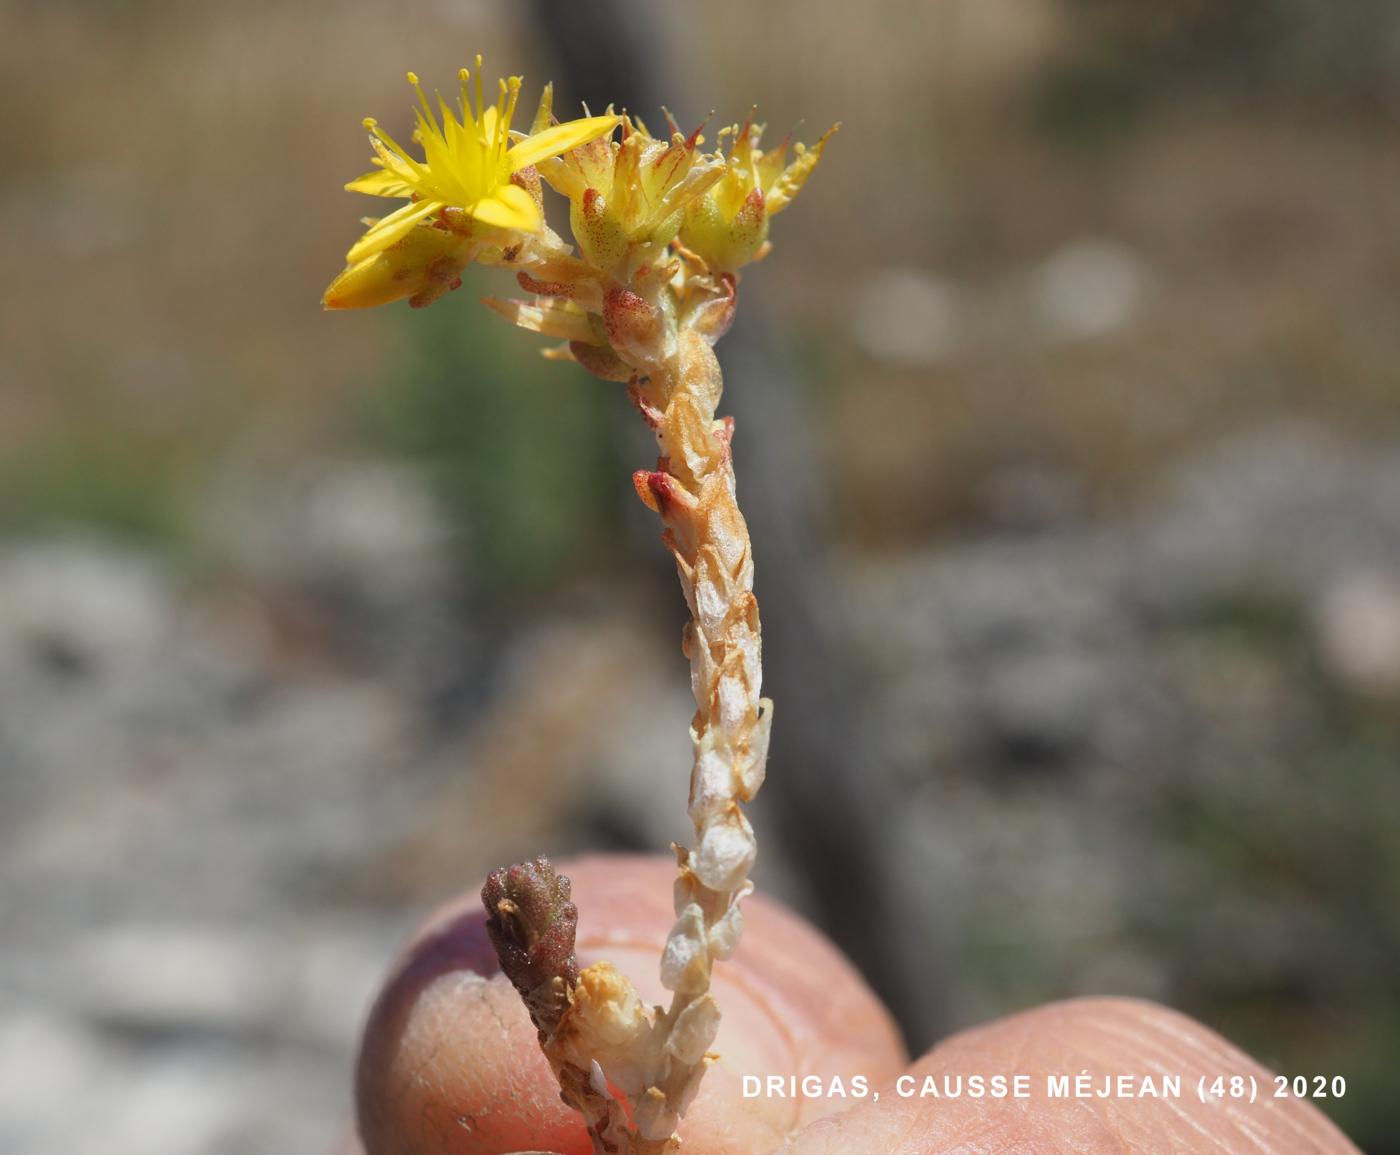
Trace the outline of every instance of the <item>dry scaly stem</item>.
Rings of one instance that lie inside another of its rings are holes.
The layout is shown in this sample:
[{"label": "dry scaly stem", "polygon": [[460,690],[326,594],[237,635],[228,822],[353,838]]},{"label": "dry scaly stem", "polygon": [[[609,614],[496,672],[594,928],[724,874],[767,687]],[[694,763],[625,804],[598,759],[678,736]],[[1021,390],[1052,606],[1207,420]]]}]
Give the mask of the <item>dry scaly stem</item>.
[{"label": "dry scaly stem", "polygon": [[709,1052],[720,1014],[709,988],[711,965],[732,955],[743,929],[739,901],[753,888],[747,877],[757,851],[753,832],[739,805],[754,798],[764,778],[772,704],[761,696],[761,648],[758,603],[752,591],[753,565],[747,526],[737,504],[730,446],[732,423],[714,420],[722,385],[719,366],[705,337],[691,329],[681,333],[676,357],[632,388],[640,410],[654,422],[662,452],[657,471],[635,475],[638,492],[666,525],[663,539],[673,553],[691,617],[682,637],[697,707],[691,728],[693,755],[688,810],[697,837],[693,852],[677,848],[676,921],[662,956],[662,981],[674,994],[664,1020],[670,1030],[664,1055],[638,1109],[638,1127],[648,1145],[671,1133],[712,1057]]},{"label": "dry scaly stem", "polygon": [[[636,1131],[628,1146],[615,1145],[611,1128],[594,1128],[598,1151],[649,1154],[673,1149],[677,1124],[699,1087],[719,1024],[720,1010],[709,989],[712,964],[733,954],[743,928],[739,900],[753,889],[748,877],[757,846],[740,804],[752,800],[763,780],[772,704],[761,696],[761,649],[758,604],[752,591],[753,565],[747,527],[737,504],[730,446],[732,422],[715,418],[723,384],[711,343],[732,316],[733,284],[722,281],[690,315],[698,324],[669,331],[657,311],[626,289],[611,292],[602,314],[615,338],[637,361],[650,348],[662,354],[633,373],[628,394],[659,440],[658,468],[633,475],[638,495],[664,522],[663,540],[673,553],[691,617],[682,637],[697,706],[691,729],[693,755],[688,811],[696,834],[694,850],[677,848],[678,872],[674,895],[677,918],[663,950],[660,978],[673,997],[669,1008],[645,1008],[629,981],[606,962],[587,969],[572,986],[572,1003],[541,1041],[569,1101],[591,1120],[610,1120],[611,1092],[576,1077],[596,1062],[632,1105]],[[482,896],[493,916],[500,908],[491,882]]]},{"label": "dry scaly stem", "polygon": [[[737,503],[731,449],[733,422],[717,417],[723,379],[712,346],[730,326],[737,298],[738,269],[767,254],[769,219],[791,202],[815,167],[830,133],[811,149],[759,148],[761,125],[723,129],[729,151],[702,152],[700,131],[655,139],[637,119],[607,115],[558,124],[547,87],[530,134],[508,131],[520,81],[502,82],[496,107],[483,104],[479,75],[473,104],[465,70],[458,113],[441,104],[441,123],[424,98],[415,137],[426,153],[420,163],[371,122],[377,169],[348,186],[375,195],[409,198],[410,203],[372,226],[324,298],[329,308],[354,308],[402,298],[424,306],[457,286],[457,272],[471,262],[512,268],[531,299],[485,302],[515,325],[564,340],[550,355],[575,360],[596,377],[626,383],[628,396],[658,440],[657,467],[634,474],[636,493],[662,520],[691,617],[682,637],[696,703],[688,810],[696,834],[693,848],[676,847],[675,921],[659,967],[671,1005],[645,1007],[629,980],[606,961],[580,971],[574,955],[575,910],[567,883],[544,858],[492,873],[481,894],[502,968],[521,994],[567,1102],[583,1113],[596,1153],[658,1155],[679,1145],[677,1127],[710,1063],[721,1014],[710,988],[711,968],[737,948],[757,843],[741,805],[753,799],[763,780],[773,704],[761,696],[761,642],[750,539]],[[567,198],[576,253],[543,222],[543,183]]]}]

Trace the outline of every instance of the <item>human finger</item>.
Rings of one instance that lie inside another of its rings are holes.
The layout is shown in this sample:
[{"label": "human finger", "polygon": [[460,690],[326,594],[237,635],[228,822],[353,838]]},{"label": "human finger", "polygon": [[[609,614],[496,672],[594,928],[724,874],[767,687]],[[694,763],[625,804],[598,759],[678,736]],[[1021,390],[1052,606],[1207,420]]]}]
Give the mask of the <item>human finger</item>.
[{"label": "human finger", "polygon": [[[533,1149],[583,1155],[591,1150],[578,1115],[563,1104],[523,1005],[495,964],[479,901],[470,897],[437,913],[404,953],[368,1019],[357,1075],[357,1105],[361,1137],[368,1154],[472,1155]],[[847,961],[820,933],[773,901],[755,895],[745,901],[745,936],[733,958],[715,970],[712,986],[725,1015],[714,1048],[721,1054],[685,1119],[686,1147],[696,1155],[737,1155],[771,1149],[804,1123],[842,1104],[799,1097],[743,1097],[743,1074],[893,1078],[906,1059],[889,1015]],[[674,918],[669,898],[675,864],[664,857],[599,856],[558,864],[572,880],[579,917],[578,953],[583,966],[606,957],[630,976],[649,1003],[666,1001],[656,975],[658,956]]]},{"label": "human finger", "polygon": [[[974,1150],[1091,1155],[1098,1153],[1194,1151],[1280,1155],[1357,1155],[1355,1146],[1314,1106],[1305,1100],[1273,1097],[1274,1079],[1262,1066],[1200,1023],[1155,1004],[1129,999],[1084,999],[1052,1004],[953,1036],[917,1061],[901,1080],[880,1087],[880,1098],[809,1126],[782,1148],[784,1155],[933,1155]],[[971,1075],[1027,1075],[1029,1094],[1026,1098],[953,1096],[947,1093]],[[1198,1079],[1213,1080],[1218,1075],[1255,1078],[1258,1100],[1197,1098]],[[1078,1077],[1088,1075],[1088,1097],[1051,1095],[1047,1080],[1054,1076]],[[1170,1075],[1180,1080],[1180,1094],[1141,1095],[1147,1077],[1160,1092]]]}]

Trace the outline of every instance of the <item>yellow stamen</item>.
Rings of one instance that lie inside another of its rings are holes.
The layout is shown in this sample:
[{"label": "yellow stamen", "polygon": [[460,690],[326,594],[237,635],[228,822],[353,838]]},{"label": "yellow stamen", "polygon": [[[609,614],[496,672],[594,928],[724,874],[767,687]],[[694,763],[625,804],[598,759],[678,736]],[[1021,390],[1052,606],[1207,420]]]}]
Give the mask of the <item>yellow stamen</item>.
[{"label": "yellow stamen", "polygon": [[418,97],[412,139],[422,148],[420,160],[380,127],[373,117],[362,122],[370,133],[378,167],[347,186],[372,195],[407,198],[412,203],[380,220],[354,247],[352,264],[384,249],[445,208],[458,208],[485,225],[527,233],[538,232],[544,224],[537,202],[523,189],[510,181],[513,173],[597,138],[614,128],[616,117],[597,118],[549,127],[515,142],[509,133],[522,85],[521,77],[511,77],[499,83],[499,99],[488,107],[484,99],[480,56],[475,70],[459,70],[460,102],[454,110],[440,94],[430,103],[415,71],[405,74]]}]

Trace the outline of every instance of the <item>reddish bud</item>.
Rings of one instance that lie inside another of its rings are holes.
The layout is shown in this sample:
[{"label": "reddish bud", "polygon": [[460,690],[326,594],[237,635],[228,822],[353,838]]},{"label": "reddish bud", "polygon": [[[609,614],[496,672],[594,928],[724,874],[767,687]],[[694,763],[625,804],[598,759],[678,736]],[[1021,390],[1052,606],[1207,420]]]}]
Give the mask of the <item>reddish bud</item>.
[{"label": "reddish bud", "polygon": [[608,291],[604,301],[603,316],[609,342],[622,357],[634,364],[646,364],[658,362],[664,358],[665,325],[660,312],[635,293],[620,287],[614,287]]},{"label": "reddish bud", "polygon": [[556,873],[546,856],[539,856],[535,860],[491,872],[482,890],[482,902],[488,914],[486,929],[504,971],[523,999],[537,1028],[544,1034],[552,1034],[569,1003],[569,991],[578,983],[579,967],[574,953],[578,910],[571,901],[570,879]]}]

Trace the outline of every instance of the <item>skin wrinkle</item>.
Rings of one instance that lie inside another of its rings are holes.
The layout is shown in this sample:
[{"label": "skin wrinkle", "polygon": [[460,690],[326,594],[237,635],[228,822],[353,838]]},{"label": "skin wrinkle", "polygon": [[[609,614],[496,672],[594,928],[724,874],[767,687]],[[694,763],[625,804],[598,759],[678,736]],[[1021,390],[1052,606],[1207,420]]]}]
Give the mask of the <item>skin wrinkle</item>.
[{"label": "skin wrinkle", "polygon": [[[489,1048],[502,1050],[513,1045],[511,1033],[492,994],[507,997],[482,978],[449,971],[424,989],[431,1011],[420,1020],[400,1049],[411,1062],[417,1038],[432,1049],[426,1057],[413,1065],[412,1071],[390,1081],[402,1095],[412,1093],[420,1105],[421,1131],[443,1145],[428,1151],[453,1149],[449,1136],[464,1133],[457,1121],[469,1105],[475,1103],[479,1121],[494,1114],[508,1122],[521,1114],[518,1094],[487,1072],[485,1078],[471,1074],[471,1066],[462,1066],[457,1039],[479,1037],[483,1027],[500,1041],[486,1044]],[[469,1015],[456,996],[460,993],[472,992],[471,1006],[480,1010]],[[382,1125],[374,1129],[382,1135]]]},{"label": "skin wrinkle", "polygon": [[[435,1105],[431,1102],[425,1102],[421,1112],[424,1123],[424,1132],[436,1135],[440,1143],[445,1134],[440,1121],[440,1111],[433,1109]],[[426,1150],[423,1155],[427,1155]]]},{"label": "skin wrinkle", "polygon": [[[1169,1058],[1184,1059],[1190,1057],[1183,1054],[1173,1054],[1168,1041],[1155,1037],[1151,1033],[1133,1030],[1107,1020],[1094,1022],[1094,1030],[1100,1036],[1116,1044],[1120,1052],[1131,1057],[1142,1066],[1144,1060],[1155,1054],[1160,1054]],[[1158,1069],[1171,1074],[1180,1067],[1172,1068],[1159,1062]],[[1203,1058],[1206,1054],[1205,1048],[1196,1048]]]},{"label": "skin wrinkle", "polygon": [[[445,1036],[439,1038],[421,1062],[407,1072],[391,1091],[391,1095],[394,1100],[401,1099],[415,1083],[418,1087],[428,1087],[432,1085],[421,1073],[434,1064],[444,1045]],[[459,976],[459,987],[473,983],[480,988],[487,980],[482,976],[463,971]],[[502,1029],[504,1034],[504,1023]],[[484,996],[484,991],[480,992]]]},{"label": "skin wrinkle", "polygon": [[1286,1110],[1284,1101],[1270,1099],[1268,1106],[1270,1117],[1287,1125],[1292,1132],[1316,1147],[1324,1143],[1326,1134],[1325,1118],[1320,1114],[1315,1116],[1301,1112]]},{"label": "skin wrinkle", "polygon": [[[778,979],[785,976],[769,976],[766,968],[754,967],[749,977],[771,992],[774,1007],[782,1006],[787,1016],[798,1023],[807,1022],[806,1032],[791,1031],[796,1045],[801,1042],[804,1033],[810,1038],[821,1036],[825,1041],[849,1035],[851,1020],[869,1015],[870,1006],[869,993],[859,975],[843,956],[832,950],[823,966],[841,976],[842,982],[825,981],[822,985],[822,1002],[817,1009],[821,1017],[819,1023],[809,1008],[795,1007],[786,996],[788,989]],[[786,933],[797,933],[806,926],[785,908],[778,907],[775,912]],[[888,1041],[898,1048],[902,1061],[907,1059],[894,1031],[893,1022],[887,1019],[882,1025],[889,1028]],[[811,966],[811,959],[803,959],[803,969]],[[827,946],[825,940],[819,940],[822,946]]]},{"label": "skin wrinkle", "polygon": [[1208,1128],[1189,1111],[1183,1102],[1176,1100],[1167,1100],[1166,1104],[1172,1114],[1200,1136],[1214,1146],[1220,1148],[1223,1144],[1222,1137]]},{"label": "skin wrinkle", "polygon": [[1184,1124],[1185,1128],[1218,1150],[1227,1150],[1231,1147],[1229,1135],[1219,1127],[1212,1127],[1197,1117],[1186,1101],[1168,1100],[1163,1104],[1171,1116],[1178,1124]]},{"label": "skin wrinkle", "polygon": [[[1094,1036],[1108,1043],[1103,1049],[1106,1057],[1119,1057],[1122,1064],[1102,1063],[1106,1067],[1119,1066],[1124,1070],[1133,1065],[1143,1066],[1155,1055],[1172,1056],[1171,1042],[1184,1043],[1205,1058],[1209,1053],[1202,1040],[1180,1032],[1170,1032],[1167,1039],[1156,1037],[1164,1033],[1133,1029],[1101,1014],[1088,1023]],[[1230,1149],[1229,1137],[1215,1128],[1211,1128],[1200,1122],[1175,1099],[1155,1100],[1166,1103],[1175,1117],[1185,1122],[1216,1149]],[[1133,1114],[1125,1112],[1124,1104],[1111,1098],[1105,1104],[1105,1112],[1109,1119],[1122,1121],[1121,1131],[1130,1132],[1140,1128],[1140,1122]],[[1164,1073],[1170,1074],[1182,1070],[1183,1062],[1170,1065],[1165,1061],[1155,1064]],[[1179,1060],[1188,1060],[1188,1055],[1176,1055]],[[1091,1104],[1085,1102],[1084,1107],[1092,1109]]]},{"label": "skin wrinkle", "polygon": [[[1171,1055],[1166,1043],[1175,1043],[1183,1065],[1198,1057],[1202,1069],[1209,1070],[1211,1066],[1247,1068],[1258,1078],[1268,1078],[1257,1064],[1196,1030],[1192,1030],[1175,1016],[1162,1016],[1160,1034],[1167,1038],[1157,1044],[1147,1032],[1125,1029],[1109,1020],[1095,1023],[1099,1034],[1114,1037],[1122,1044],[1129,1044],[1143,1050],[1152,1049]],[[1199,1121],[1187,1103],[1167,1101],[1172,1114],[1222,1149],[1231,1147],[1231,1139],[1236,1135],[1264,1152],[1274,1152],[1278,1149],[1266,1141],[1261,1133],[1262,1124],[1256,1113],[1247,1114],[1228,1101],[1219,1106],[1219,1113],[1215,1118],[1234,1127],[1233,1135],[1220,1127],[1209,1128]],[[1271,1122],[1280,1119],[1288,1123],[1290,1130],[1297,1131],[1298,1125],[1290,1112],[1279,1112],[1270,1101],[1260,1104]],[[1123,1046],[1125,1051],[1132,1053],[1129,1046]]]},{"label": "skin wrinkle", "polygon": [[915,1125],[917,1125],[918,1119],[911,1119],[901,1133],[895,1150],[899,1152],[905,1152],[907,1145],[907,1141],[912,1133]]},{"label": "skin wrinkle", "polygon": [[1277,1149],[1266,1141],[1259,1133],[1257,1125],[1253,1121],[1246,1118],[1236,1109],[1227,1109],[1227,1113],[1236,1123],[1242,1134],[1260,1151],[1267,1155],[1276,1155]]},{"label": "skin wrinkle", "polygon": [[[456,933],[459,923],[443,909],[429,924],[398,957],[388,984],[373,1008],[366,1029],[367,1033],[377,1029],[409,1030],[411,1026],[408,1010],[385,998],[399,984],[414,985],[420,973],[431,972],[434,966],[445,954],[455,958],[474,957],[483,959],[487,969],[495,968],[494,952],[482,954],[479,943],[474,951],[469,944],[464,951],[461,935]],[[407,1072],[397,1072],[389,1079],[388,1104],[375,1103],[372,1097],[361,1096],[361,1107],[369,1121],[375,1122],[402,1105],[404,1099],[414,1090],[431,1090],[436,1084],[421,1075],[424,1069],[434,1064],[451,1033],[439,1031],[430,1036],[431,1050]],[[485,977],[457,967],[454,972],[459,982],[470,977],[482,980],[477,985],[480,998],[487,998]],[[425,1119],[430,1108],[429,1100],[420,1110]],[[391,1028],[386,1026],[385,1015],[388,1023],[398,1024]],[[363,1072],[357,1072],[357,1084]]]},{"label": "skin wrinkle", "polygon": [[[1129,1018],[1148,1029],[1146,1033],[1139,1038],[1150,1038],[1155,1035],[1161,1035],[1181,1041],[1189,1051],[1209,1058],[1212,1048],[1207,1046],[1207,1037],[1200,1025],[1172,1011],[1164,1013],[1164,1008],[1135,999],[1122,999],[1115,1002],[1123,1007]],[[1150,1013],[1154,1016],[1149,1023],[1146,1017]],[[1217,1043],[1221,1041],[1217,1037],[1212,1042]]]},{"label": "skin wrinkle", "polygon": [[[1171,1054],[1163,1041],[1154,1040],[1146,1033],[1125,1028],[1116,1023],[1106,1020],[1094,1024],[1098,1033],[1130,1046],[1121,1046],[1122,1053],[1135,1060],[1151,1051]],[[1278,1150],[1260,1135],[1260,1124],[1255,1113],[1246,1113],[1227,1100],[1221,1104],[1222,1115],[1231,1120],[1258,1149],[1271,1155]],[[1270,1119],[1284,1122],[1292,1132],[1310,1140],[1312,1136],[1291,1113],[1277,1110],[1272,1099],[1262,1099],[1256,1107],[1268,1113]],[[1168,1039],[1194,1049],[1204,1059],[1214,1059],[1208,1048],[1188,1031],[1171,1031]],[[1219,1147],[1224,1145],[1223,1139],[1207,1130],[1175,1100],[1167,1100],[1174,1113],[1200,1133],[1209,1136]],[[1250,1072],[1263,1082],[1269,1077],[1256,1069]],[[1171,1073],[1171,1068],[1158,1065],[1166,1073]],[[1257,1068],[1252,1061],[1247,1065]]]},{"label": "skin wrinkle", "polygon": [[[426,1056],[396,1080],[391,1092],[393,1102],[398,1103],[415,1087],[426,1089],[432,1088],[434,1084],[424,1076],[423,1072],[434,1064],[444,1045],[440,1038]],[[423,1110],[427,1111],[426,1104]]]},{"label": "skin wrinkle", "polygon": [[[1032,1110],[1030,1104],[1016,1104],[1022,1107],[1019,1122],[1027,1131],[1060,1150],[1071,1151],[1084,1155],[1096,1155],[1104,1151],[1105,1139],[1118,1151],[1128,1150],[1121,1136],[1112,1130],[1109,1120],[1099,1116],[1088,1102],[1074,1102],[1072,1106],[1071,1128],[1066,1130],[1064,1118],[1052,1118],[1045,1112]],[[995,1132],[997,1122],[987,1105],[982,1105],[982,1113],[987,1127]]]},{"label": "skin wrinkle", "polygon": [[[769,1021],[775,1033],[787,1050],[789,1058],[789,1066],[800,1075],[807,1073],[802,1062],[802,1051],[795,1036],[782,1016],[778,1014],[770,996],[761,991],[758,983],[751,983],[748,977],[730,971],[725,974],[726,982],[737,987],[750,997],[751,1002]],[[805,1104],[802,1099],[793,1098],[789,1120],[781,1126],[775,1124],[772,1128],[779,1139],[791,1133],[801,1124]]]},{"label": "skin wrinkle", "polygon": [[[1274,1129],[1282,1115],[1273,1101],[1264,1105],[1267,1113],[1245,1113],[1244,1107],[1226,1102],[1221,1110],[1204,1109],[1194,1100],[1144,1099],[1139,1110],[1116,1100],[909,1101],[888,1111],[883,1100],[830,1118],[794,1137],[782,1150],[793,1155],[887,1155],[927,1155],[977,1151],[1058,1152],[1094,1155],[1119,1151],[1241,1152],[1354,1151],[1318,1112],[1292,1104],[1286,1129]],[[1047,1072],[1136,1070],[1164,1062],[1182,1074],[1184,1092],[1197,1076],[1219,1068],[1263,1074],[1261,1067],[1203,1028],[1187,1031],[1177,1013],[1131,1001],[1078,1000],[1041,1009],[954,1037],[909,1070],[917,1078],[947,1072],[1025,1072],[1040,1080]],[[1296,1149],[1285,1140],[1295,1134],[1305,1139]]]},{"label": "skin wrinkle", "polygon": [[420,1078],[420,1073],[422,1069],[432,1063],[443,1045],[440,1041],[420,1064],[406,1073],[401,1079],[396,1080],[390,1091],[392,1102],[397,1103],[405,1096],[415,1083],[419,1086],[430,1086],[426,1081]]},{"label": "skin wrinkle", "polygon": [[[476,988],[479,1000],[486,1008],[496,1022],[503,1038],[509,1034],[507,1025],[494,1003],[489,997],[486,985],[487,979],[478,983]],[[479,978],[481,976],[473,976]]]},{"label": "skin wrinkle", "polygon": [[[441,1078],[436,1069],[448,1036],[444,1033],[438,1039],[423,1060],[410,1069],[403,1077],[404,1089],[402,1093],[407,1093],[408,1086],[416,1086],[424,1089],[441,1088]],[[479,988],[478,993],[485,1003],[484,994]],[[501,1029],[504,1035],[504,1023]]]},{"label": "skin wrinkle", "polygon": [[[1155,1062],[1151,1057],[1159,1052],[1170,1053],[1161,1041],[1128,1029],[1119,1029],[1110,1020],[1100,1020],[1094,1024],[1094,1036],[1108,1041],[1104,1048],[1105,1056],[1111,1059],[1115,1057],[1122,1061],[1101,1064],[1109,1069],[1129,1073],[1132,1067],[1155,1067],[1167,1075],[1174,1071],[1163,1062]],[[1125,1104],[1111,1098],[1105,1105],[1105,1113],[1110,1121],[1121,1121],[1120,1130],[1126,1132],[1134,1130],[1136,1121],[1131,1113],[1125,1112]],[[1210,1139],[1209,1132],[1203,1132]]]},{"label": "skin wrinkle", "polygon": [[1296,1135],[1304,1139],[1312,1146],[1317,1146],[1321,1141],[1314,1119],[1296,1112],[1286,1111],[1276,1100],[1269,1100],[1268,1111],[1270,1118],[1285,1125]]}]

